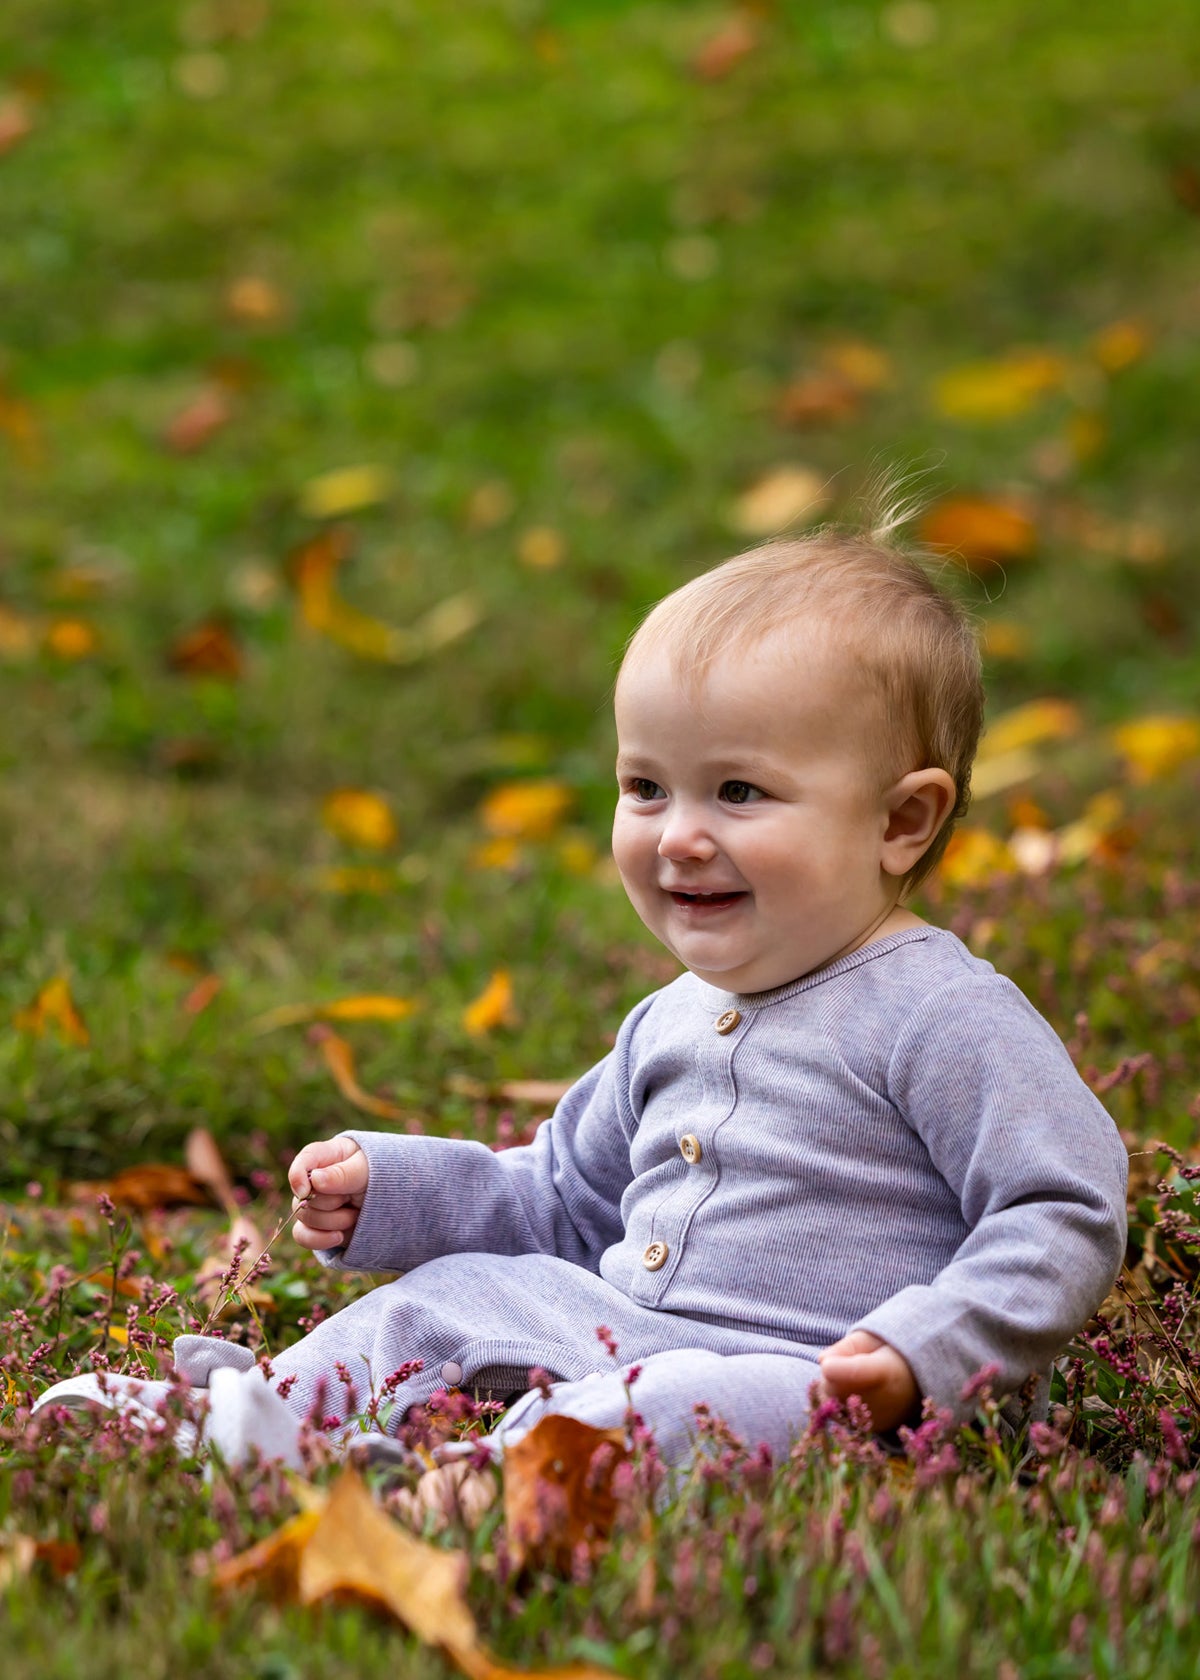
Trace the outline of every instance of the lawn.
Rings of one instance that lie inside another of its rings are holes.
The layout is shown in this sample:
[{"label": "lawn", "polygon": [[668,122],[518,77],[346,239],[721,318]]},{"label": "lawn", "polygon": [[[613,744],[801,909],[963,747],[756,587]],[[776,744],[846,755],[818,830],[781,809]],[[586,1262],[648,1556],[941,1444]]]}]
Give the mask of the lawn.
[{"label": "lawn", "polygon": [[[104,1357],[132,1369],[196,1313],[195,1272],[226,1240],[229,1210],[96,1205],[123,1167],[182,1166],[195,1127],[212,1133],[257,1232],[275,1228],[293,1150],[360,1118],[500,1142],[525,1135],[547,1103],[518,1082],[568,1080],[601,1055],[628,1006],[676,971],[641,931],[606,858],[612,742],[608,697],[621,645],[651,601],[697,571],[784,525],[856,519],[881,468],[914,472],[924,537],[981,624],[992,722],[969,823],[919,906],[1012,976],[1060,1031],[1135,1150],[1129,1289],[1059,1371],[1049,1435],[922,1440],[891,1464],[839,1424],[770,1478],[734,1452],[661,1511],[634,1488],[610,1549],[573,1570],[511,1574],[495,1517],[469,1539],[468,1597],[485,1638],[515,1666],[584,1661],[633,1675],[1123,1676],[1195,1673],[1200,1400],[1188,1168],[1200,1122],[1195,815],[1200,775],[1195,416],[1200,398],[1200,23],[1192,5],[1164,0],[1152,23],[1127,5],[814,1],[731,7],[608,0],[355,0],[334,11],[306,0],[6,0],[0,34],[0,794],[7,866],[0,916],[0,1569],[7,1676],[443,1674],[447,1660],[360,1607],[280,1608],[249,1589],[219,1596],[213,1570],[296,1510],[285,1483],[221,1475],[208,1487],[190,1460],[28,1427],[27,1403],[52,1375]],[[237,1306],[225,1329],[270,1349],[361,1284],[324,1275],[281,1237],[253,1314]]]}]

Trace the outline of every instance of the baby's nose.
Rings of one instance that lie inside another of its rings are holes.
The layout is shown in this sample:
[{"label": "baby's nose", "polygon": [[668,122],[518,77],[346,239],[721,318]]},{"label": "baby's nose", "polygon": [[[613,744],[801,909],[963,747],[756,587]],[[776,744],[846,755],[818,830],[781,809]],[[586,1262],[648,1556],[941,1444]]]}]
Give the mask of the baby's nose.
[{"label": "baby's nose", "polygon": [[715,855],[716,847],[699,812],[679,805],[667,817],[658,847],[659,855],[668,860],[707,859]]}]

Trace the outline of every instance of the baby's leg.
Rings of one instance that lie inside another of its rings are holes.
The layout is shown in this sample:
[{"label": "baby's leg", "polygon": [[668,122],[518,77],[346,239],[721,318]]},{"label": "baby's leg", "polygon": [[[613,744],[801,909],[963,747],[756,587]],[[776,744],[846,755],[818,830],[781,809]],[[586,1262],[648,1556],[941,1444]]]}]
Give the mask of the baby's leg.
[{"label": "baby's leg", "polygon": [[699,1349],[685,1349],[648,1356],[628,1398],[621,1374],[595,1376],[554,1386],[548,1400],[535,1391],[521,1399],[496,1431],[502,1443],[517,1439],[547,1413],[565,1414],[600,1428],[621,1427],[630,1402],[654,1434],[662,1460],[672,1467],[687,1465],[696,1443],[695,1405],[704,1402],[713,1416],[722,1418],[751,1450],[765,1442],[777,1462],[786,1456],[794,1439],[803,1429],[809,1413],[809,1390],[821,1373],[816,1363],[799,1357],[760,1353],[722,1355]]}]

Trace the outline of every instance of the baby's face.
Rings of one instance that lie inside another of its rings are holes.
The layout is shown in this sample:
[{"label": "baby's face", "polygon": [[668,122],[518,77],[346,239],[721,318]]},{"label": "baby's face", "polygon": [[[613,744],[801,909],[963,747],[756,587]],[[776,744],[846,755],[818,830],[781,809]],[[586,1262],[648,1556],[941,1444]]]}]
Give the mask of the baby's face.
[{"label": "baby's face", "polygon": [[721,989],[750,993],[783,985],[843,954],[874,933],[896,895],[896,881],[881,869],[881,848],[888,820],[885,792],[871,768],[867,744],[872,714],[857,693],[850,672],[821,647],[817,633],[791,632],[715,662],[695,696],[680,683],[665,657],[646,654],[626,662],[616,697],[618,798],[612,848],[627,894],[646,925],[695,975]]}]

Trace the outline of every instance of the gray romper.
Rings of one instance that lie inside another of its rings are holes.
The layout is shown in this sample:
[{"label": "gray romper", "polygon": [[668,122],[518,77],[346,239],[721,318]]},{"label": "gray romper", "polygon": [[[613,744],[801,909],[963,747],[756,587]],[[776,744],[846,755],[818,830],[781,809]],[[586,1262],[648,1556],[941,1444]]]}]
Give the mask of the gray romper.
[{"label": "gray romper", "polygon": [[[295,1374],[290,1404],[307,1413],[326,1379],[331,1410],[345,1410],[333,1365],[342,1360],[360,1382],[359,1399],[408,1359],[425,1361],[397,1398],[411,1404],[448,1385],[503,1394],[527,1388],[530,1366],[560,1378],[548,1402],[535,1394],[524,1409],[563,1411],[604,1427],[622,1422],[628,1366],[643,1365],[632,1395],[668,1463],[683,1463],[692,1448],[694,1404],[705,1401],[752,1446],[764,1441],[780,1456],[805,1422],[818,1351],[856,1327],[871,1331],[904,1354],[924,1395],[962,1416],[962,1386],[984,1365],[998,1366],[994,1391],[1007,1394],[1044,1369],[1105,1297],[1124,1255],[1127,1156],[1112,1120],[1078,1076],[1059,1038],[1016,988],[947,931],[918,927],[878,941],[805,978],[760,995],[726,994],[688,973],[634,1007],[611,1052],[572,1087],[530,1144],[497,1152],[478,1142],[350,1130],[370,1159],[369,1189],[349,1246],[321,1254],[327,1265],[405,1273],[342,1310],[273,1361],[276,1379]],[[614,1363],[595,1336],[603,1324],[620,1346]]]}]

